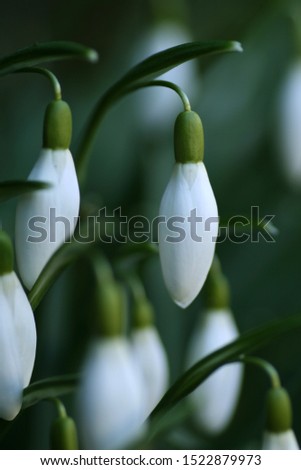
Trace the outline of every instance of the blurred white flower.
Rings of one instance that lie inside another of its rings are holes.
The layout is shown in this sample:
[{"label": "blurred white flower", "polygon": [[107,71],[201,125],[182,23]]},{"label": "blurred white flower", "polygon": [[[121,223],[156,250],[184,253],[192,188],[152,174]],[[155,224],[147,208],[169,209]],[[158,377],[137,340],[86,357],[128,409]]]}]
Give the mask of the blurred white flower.
[{"label": "blurred white flower", "polygon": [[34,364],[36,349],[36,329],[32,310],[26,295],[15,273],[13,271],[0,276],[0,355],[1,359],[0,378],[0,417],[6,420],[10,420],[14,419],[21,409],[22,401],[22,390],[29,384]]},{"label": "blurred white flower", "polygon": [[60,246],[73,235],[79,211],[79,188],[72,155],[68,149],[53,150],[45,147],[27,179],[31,181],[35,180],[49,182],[52,186],[46,189],[36,191],[21,197],[17,206],[15,232],[16,255],[19,270],[22,280],[27,288],[31,289],[49,259]]},{"label": "blurred white flower", "polygon": [[141,372],[144,386],[144,401],[147,403],[146,410],[147,417],[157,404],[167,389],[169,378],[169,370],[167,356],[163,344],[155,327],[150,325],[143,328],[134,328],[132,335],[132,344],[134,357]]},{"label": "blurred white flower", "polygon": [[171,177],[163,196],[160,207],[159,214],[165,221],[159,223],[159,249],[161,265],[166,286],[174,302],[184,309],[193,301],[200,291],[205,281],[213,259],[216,239],[218,232],[218,211],[215,199],[209,180],[206,169],[202,161],[195,163],[176,163]]},{"label": "blurred white flower", "polygon": [[[189,395],[189,399],[194,407],[193,417],[197,425],[208,434],[214,435],[220,433],[227,427],[231,420],[235,411],[238,401],[240,393],[243,375],[243,364],[230,364],[221,367],[210,375],[202,384]],[[239,337],[239,333],[231,311],[227,309],[221,309],[219,310],[210,310],[203,312],[192,336],[188,351],[187,362],[188,368],[209,354],[222,347]]]},{"label": "blurred white flower", "polygon": [[301,60],[297,60],[290,67],[284,81],[279,100],[279,128],[278,137],[280,148],[281,161],[284,173],[288,181],[293,187],[297,188],[301,187],[301,103]]},{"label": "blurred white flower", "polygon": [[290,428],[289,430],[282,432],[277,433],[275,432],[265,431],[263,438],[263,442],[262,449],[265,450],[299,450],[299,446],[295,434]]},{"label": "blurred white flower", "polygon": [[85,449],[121,449],[129,446],[142,436],[146,426],[144,421],[146,416],[145,409],[144,389],[141,380],[141,376],[134,361],[131,348],[127,340],[121,337],[111,337],[95,341],[89,352],[83,368],[83,375],[78,398],[79,428]]},{"label": "blurred white flower", "polygon": [[[180,108],[180,102],[172,91],[161,87],[151,87],[140,92],[137,96],[140,101],[143,112],[141,114],[141,121],[143,125],[153,129],[159,130],[169,125],[170,119]],[[185,27],[177,22],[173,21],[161,21],[153,26],[139,42],[139,48],[134,52],[135,62],[140,61],[153,54],[178,45],[192,41],[191,37]],[[181,87],[185,91],[189,92],[189,95],[192,99],[199,84],[197,68],[195,62],[189,61],[180,65],[161,75],[159,78],[165,80],[170,81]]]}]

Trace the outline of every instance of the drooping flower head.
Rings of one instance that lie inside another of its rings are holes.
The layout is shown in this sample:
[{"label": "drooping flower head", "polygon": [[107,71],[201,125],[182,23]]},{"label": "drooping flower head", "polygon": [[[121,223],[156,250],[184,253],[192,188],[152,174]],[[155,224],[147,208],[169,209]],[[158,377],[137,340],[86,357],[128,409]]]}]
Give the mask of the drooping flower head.
[{"label": "drooping flower head", "polygon": [[192,111],[183,111],[178,117],[175,124],[174,137],[176,163],[170,180],[164,193],[159,210],[161,220],[159,226],[159,249],[161,265],[166,286],[174,302],[183,308],[187,307],[199,293],[205,281],[213,259],[218,228],[218,213],[215,199],[203,161],[203,130],[201,121],[198,115]]},{"label": "drooping flower head", "polygon": [[141,375],[133,356],[131,345],[124,335],[123,326],[122,300],[119,286],[113,280],[103,283],[99,288],[97,294],[100,310],[100,321],[96,321],[99,334],[94,340],[89,349],[83,365],[81,383],[78,398],[79,429],[85,449],[124,449],[140,438],[145,429],[146,409],[143,395],[144,391]]},{"label": "drooping flower head", "polygon": [[58,100],[50,103],[45,112],[43,146],[41,153],[27,180],[38,180],[50,183],[49,188],[33,192],[25,195],[20,198],[17,208],[16,216],[15,237],[17,261],[22,280],[27,288],[31,289],[49,259],[60,246],[73,235],[79,211],[79,189],[73,159],[69,149],[72,125],[70,108],[64,101]]},{"label": "drooping flower head", "polygon": [[[191,366],[211,353],[238,338],[239,332],[232,312],[229,305],[229,287],[226,279],[222,273],[217,259],[215,257],[203,290],[206,309],[201,312],[189,344],[187,358],[187,367]],[[193,418],[197,426],[208,435],[217,435],[223,432],[230,423],[236,409],[241,389],[243,374],[243,364],[229,364],[221,367],[210,375],[206,380],[188,396],[193,408]]]},{"label": "drooping flower head", "polygon": [[29,384],[34,364],[36,348],[36,329],[32,310],[30,304],[18,278],[13,270],[13,250],[11,242],[9,238],[5,232],[0,231],[0,355],[1,359],[0,376],[0,417],[6,420],[10,420],[14,419],[21,409],[22,401],[22,391]]},{"label": "drooping flower head", "polygon": [[154,324],[154,315],[152,305],[144,295],[139,295],[134,299],[133,313],[134,323],[131,338],[134,358],[141,373],[144,390],[144,399],[146,406],[146,415],[148,416],[160,400],[167,389],[169,378],[169,369],[167,355],[164,346],[157,330]]},{"label": "drooping flower head", "polygon": [[292,410],[290,398],[286,390],[281,387],[275,387],[268,391],[266,399],[266,427],[263,438],[263,450],[299,450],[299,446],[295,435],[292,429]]}]

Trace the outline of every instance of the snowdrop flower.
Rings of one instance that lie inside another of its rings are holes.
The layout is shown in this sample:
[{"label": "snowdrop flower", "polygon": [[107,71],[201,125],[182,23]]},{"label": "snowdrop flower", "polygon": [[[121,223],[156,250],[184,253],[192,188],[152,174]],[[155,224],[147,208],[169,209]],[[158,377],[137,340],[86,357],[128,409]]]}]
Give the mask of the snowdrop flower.
[{"label": "snowdrop flower", "polygon": [[80,429],[85,449],[120,449],[125,448],[141,437],[145,429],[145,406],[143,398],[144,389],[142,386],[141,377],[134,360],[130,346],[125,338],[117,336],[110,338],[103,338],[95,341],[90,350],[83,367],[82,383],[80,388],[78,401]]},{"label": "snowdrop flower", "polygon": [[22,404],[22,391],[29,384],[33,368],[36,349],[36,329],[32,310],[26,295],[13,269],[13,249],[9,238],[2,230],[0,233],[0,355],[1,359],[0,378],[0,418],[7,420],[13,420],[19,412]]},{"label": "snowdrop flower", "polygon": [[15,237],[17,261],[21,277],[26,287],[30,290],[46,264],[57,249],[73,235],[79,211],[79,188],[72,155],[68,149],[71,137],[71,114],[69,106],[64,101],[54,101],[47,107],[44,125],[44,139],[42,151],[28,178],[32,181],[37,180],[49,182],[51,186],[46,189],[36,191],[21,197],[17,206],[16,219],[16,230]]},{"label": "snowdrop flower", "polygon": [[[197,425],[207,434],[216,435],[222,432],[229,424],[236,408],[239,397],[241,387],[243,372],[243,368],[242,364],[230,364],[223,366],[213,373],[198,387],[189,395],[194,411],[193,417]],[[233,315],[230,309],[224,308],[225,309],[209,310],[202,312],[200,320],[195,329],[188,351],[187,366],[189,367],[206,356],[219,348],[224,346],[237,338],[239,334],[238,330],[234,321]]]},{"label": "snowdrop flower", "polygon": [[175,303],[183,308],[187,307],[197,296],[205,281],[213,259],[218,228],[218,212],[215,199],[203,161],[203,132],[201,120],[197,114],[192,111],[185,111],[180,113],[176,121],[174,135],[176,163],[173,172],[162,199],[159,212],[162,221],[159,225],[159,252],[163,276],[167,289]]},{"label": "snowdrop flower", "polygon": [[138,368],[141,372],[144,386],[144,400],[146,404],[146,415],[148,416],[160,400],[165,392],[167,388],[169,380],[169,369],[167,356],[162,342],[157,330],[153,324],[153,309],[146,297],[137,299],[134,308],[134,318],[135,326],[132,332],[132,344],[133,352]]},{"label": "snowdrop flower", "polygon": [[124,305],[122,292],[119,286],[110,275],[105,274],[106,278],[101,277],[96,296],[98,313],[96,325],[99,335],[94,341],[89,350],[83,366],[82,378],[78,398],[79,422],[79,430],[82,435],[83,444],[86,449],[120,449],[128,447],[141,437],[145,430],[146,409],[141,374],[134,359],[130,343],[123,335]]},{"label": "snowdrop flower", "polygon": [[279,129],[278,136],[280,147],[282,167],[285,175],[288,181],[294,188],[301,188],[301,135],[300,131],[301,125],[301,59],[297,59],[291,66],[288,72],[280,94],[279,105]]},{"label": "snowdrop flower", "polygon": [[[170,20],[165,20],[156,23],[139,43],[139,48],[135,53],[135,62],[139,61],[146,57],[166,49],[191,41],[190,35],[184,26],[178,22]],[[177,112],[178,108],[178,103],[173,93],[160,87],[151,88],[138,95],[142,105],[143,112],[141,113],[140,120],[148,129],[152,128],[158,130],[164,129],[169,121],[170,116]],[[175,83],[182,88],[190,90],[190,96],[194,95],[199,84],[197,68],[195,62],[189,61],[179,66],[174,68],[160,76],[160,79],[167,80]]]},{"label": "snowdrop flower", "polygon": [[263,444],[262,448],[265,450],[299,450],[299,446],[295,435],[292,429],[292,412],[290,399],[286,389],[279,387],[269,389],[266,402],[267,413],[266,420],[266,430],[263,437]]}]

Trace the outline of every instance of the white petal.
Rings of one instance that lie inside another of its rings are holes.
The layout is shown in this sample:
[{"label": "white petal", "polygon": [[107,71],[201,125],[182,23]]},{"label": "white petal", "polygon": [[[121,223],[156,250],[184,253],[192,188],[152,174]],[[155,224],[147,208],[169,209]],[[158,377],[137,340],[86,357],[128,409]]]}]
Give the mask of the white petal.
[{"label": "white petal", "polygon": [[262,450],[299,450],[299,446],[294,433],[291,429],[281,433],[274,433],[267,431],[264,434],[263,439],[263,443]]},{"label": "white petal", "polygon": [[140,437],[144,430],[145,408],[143,401],[143,390],[140,376],[135,365],[129,344],[122,338],[101,340],[93,345],[84,366],[82,383],[80,388],[78,402],[80,418],[80,427],[85,448],[90,449],[113,449],[124,448]]},{"label": "white petal", "polygon": [[14,331],[15,339],[18,350],[18,355],[20,363],[22,378],[22,383],[23,387],[28,386],[31,377],[35,359],[36,349],[36,330],[34,318],[31,306],[18,278],[14,272],[1,276],[1,280],[6,297],[9,304],[13,323],[14,323]]},{"label": "white petal", "polygon": [[301,187],[301,134],[300,130],[301,126],[301,61],[299,60],[291,67],[286,78],[280,97],[280,103],[279,107],[280,121],[279,137],[282,156],[283,169],[288,180],[295,187]]},{"label": "white petal", "polygon": [[218,228],[218,213],[215,199],[204,164],[196,163],[176,164],[172,175],[162,199],[160,209],[160,216],[164,217],[166,221],[159,224],[159,250],[163,276],[168,290],[174,302],[185,309],[197,296],[205,281],[213,259]]},{"label": "white petal", "polygon": [[[195,410],[194,418],[199,427],[209,434],[217,434],[223,431],[231,421],[239,398],[243,374],[243,368],[242,364],[231,364],[222,367],[208,377],[189,397]],[[217,349],[224,346],[237,338],[239,334],[230,310],[212,310],[203,313],[200,323],[197,325],[189,346],[187,366],[191,366],[196,362]]]},{"label": "white petal", "polygon": [[73,234],[77,221],[79,209],[79,188],[73,160],[69,150],[57,150],[43,149],[39,158],[29,176],[28,180],[39,180],[49,182],[53,184],[52,188],[33,192],[20,198],[16,213],[16,251],[17,261],[21,277],[27,288],[31,288],[49,259],[60,246]]},{"label": "white petal", "polygon": [[169,379],[169,370],[167,356],[164,347],[156,329],[150,326],[151,327],[142,328],[134,330],[132,336],[132,342],[134,357],[143,376],[144,389],[144,396],[148,406],[146,412],[147,416],[150,413],[162,397],[167,388]]},{"label": "white petal", "polygon": [[1,359],[0,376],[0,417],[6,420],[10,420],[14,419],[21,409],[22,399],[22,392],[23,388],[21,367],[19,353],[15,336],[15,332],[12,315],[11,308],[7,301],[6,294],[3,288],[1,277],[0,279],[0,355]]}]

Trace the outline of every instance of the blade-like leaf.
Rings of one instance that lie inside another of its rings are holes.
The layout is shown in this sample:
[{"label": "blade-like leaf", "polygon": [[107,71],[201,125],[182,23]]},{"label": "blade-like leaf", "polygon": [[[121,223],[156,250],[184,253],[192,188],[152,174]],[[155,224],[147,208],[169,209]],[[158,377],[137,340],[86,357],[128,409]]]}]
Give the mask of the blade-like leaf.
[{"label": "blade-like leaf", "polygon": [[74,262],[87,252],[91,245],[88,243],[78,243],[75,241],[71,241],[65,243],[51,258],[43,270],[28,295],[29,300],[33,309],[36,309],[43,297],[59,275],[67,266]]},{"label": "blade-like leaf", "polygon": [[177,66],[187,61],[204,55],[228,52],[234,52],[243,51],[240,43],[233,41],[212,41],[210,42],[197,42],[187,43],[164,50],[151,56],[135,66],[131,69],[102,96],[97,104],[88,124],[80,145],[76,161],[77,172],[80,180],[84,179],[88,157],[98,130],[99,125],[103,116],[116,100],[135,90],[135,84],[141,84],[142,81],[148,81],[157,77]]},{"label": "blade-like leaf", "polygon": [[0,58],[0,76],[2,76],[16,71],[25,67],[31,67],[46,62],[67,59],[83,59],[92,62],[97,61],[98,55],[96,51],[81,44],[65,41],[52,41],[54,42],[36,43],[31,46],[19,50],[12,54],[2,58]]},{"label": "blade-like leaf", "polygon": [[152,413],[152,418],[159,417],[170,409],[191,392],[199,385],[215,370],[222,365],[237,360],[240,355],[249,353],[259,348],[264,344],[289,331],[301,328],[301,314],[294,316],[279,320],[274,321],[241,335],[239,339],[209,355],[197,363],[179,378],[176,382],[165,394]]},{"label": "blade-like leaf", "polygon": [[[88,223],[80,222],[72,240],[64,244],[51,258],[45,267],[28,295],[29,300],[33,309],[36,309],[43,297],[59,275],[65,268],[82,257],[88,255],[93,257],[93,252],[95,244],[99,243],[104,237],[113,236],[114,230],[113,226],[107,227],[105,219],[101,220],[96,216],[89,218]],[[128,266],[134,263],[138,263],[152,255],[157,253],[157,247],[149,243],[141,245],[128,244],[120,251],[116,248],[114,251],[119,264],[120,271],[123,266]]]},{"label": "blade-like leaf", "polygon": [[49,183],[38,181],[28,181],[9,181],[0,183],[0,203],[29,192],[48,188],[52,185]]},{"label": "blade-like leaf", "polygon": [[24,391],[23,396],[23,400],[22,409],[25,409],[38,403],[39,401],[51,398],[53,398],[70,393],[74,391],[79,381],[79,374],[73,374],[71,375],[67,375],[55,377],[48,378],[40,381],[35,382],[28,386]]},{"label": "blade-like leaf", "polygon": [[159,76],[177,66],[187,61],[203,55],[228,52],[241,52],[242,50],[240,43],[233,41],[213,41],[209,42],[193,42],[175,46],[152,55],[135,66],[118,81],[111,90],[114,89],[114,93],[118,93],[119,90],[126,88],[141,80],[148,80],[153,79]]}]

